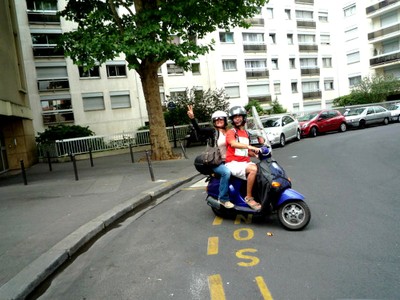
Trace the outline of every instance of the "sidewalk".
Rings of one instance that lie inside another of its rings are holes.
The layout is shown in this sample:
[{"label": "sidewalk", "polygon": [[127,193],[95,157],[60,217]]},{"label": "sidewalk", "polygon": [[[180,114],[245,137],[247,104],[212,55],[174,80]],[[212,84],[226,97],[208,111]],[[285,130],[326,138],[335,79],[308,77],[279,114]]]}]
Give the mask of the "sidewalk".
[{"label": "sidewalk", "polygon": [[89,159],[76,161],[78,180],[76,179],[72,162],[54,163],[50,172],[48,163],[39,163],[26,170],[27,186],[20,171],[0,177],[0,241],[0,299],[23,299],[88,241],[115,221],[141,204],[149,202],[200,175],[193,166],[194,157],[201,152],[204,146],[197,146],[185,149],[187,160],[179,147],[172,150],[178,154],[182,154],[182,158],[175,160],[151,162],[154,180],[153,182],[144,151],[134,153],[134,164],[129,153],[104,157],[94,158],[92,167]]}]

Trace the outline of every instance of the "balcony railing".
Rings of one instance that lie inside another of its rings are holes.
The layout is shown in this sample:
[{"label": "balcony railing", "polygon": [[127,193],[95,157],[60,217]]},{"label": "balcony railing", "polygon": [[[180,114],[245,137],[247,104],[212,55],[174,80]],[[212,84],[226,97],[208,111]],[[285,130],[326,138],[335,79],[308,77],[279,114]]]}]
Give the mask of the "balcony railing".
[{"label": "balcony railing", "polygon": [[267,46],[264,44],[244,44],[243,47],[244,51],[247,52],[265,52],[267,50]]},{"label": "balcony railing", "polygon": [[383,8],[393,4],[398,3],[398,0],[385,0],[371,6],[368,6],[366,9],[366,13],[369,14],[370,14]]},{"label": "balcony railing", "polygon": [[264,19],[262,18],[250,18],[252,19],[247,19],[246,22],[251,24],[251,26],[256,27],[263,27],[265,23]]},{"label": "balcony railing", "polygon": [[303,92],[303,99],[317,99],[321,98],[322,94],[321,91],[311,91],[309,92]]},{"label": "balcony railing", "polygon": [[47,91],[64,90],[69,89],[69,83],[68,79],[48,79],[46,80],[38,80],[38,90],[41,91]]},{"label": "balcony railing", "polygon": [[268,78],[269,76],[269,70],[264,70],[250,69],[246,69],[246,77],[247,79],[254,78]]},{"label": "balcony railing", "polygon": [[301,75],[316,76],[320,75],[320,68],[302,68],[301,71]]},{"label": "balcony railing", "polygon": [[374,66],[388,63],[398,61],[400,60],[400,52],[398,52],[396,53],[390,54],[381,56],[376,58],[370,59],[370,66]]},{"label": "balcony railing", "polygon": [[297,20],[297,27],[300,28],[306,28],[315,29],[316,27],[316,22],[311,20],[310,21],[302,20]]},{"label": "balcony railing", "polygon": [[387,35],[393,33],[398,33],[400,36],[400,23],[398,24],[396,24],[383,29],[381,29],[371,33],[368,33],[368,40],[370,40]]},{"label": "balcony railing", "polygon": [[295,0],[295,3],[298,4],[314,5],[314,0]]},{"label": "balcony railing", "polygon": [[63,57],[64,55],[64,50],[62,49],[57,48],[54,44],[54,46],[51,45],[47,46],[35,46],[34,44],[33,49],[33,55],[36,57]]},{"label": "balcony railing", "polygon": [[36,12],[29,11],[28,14],[28,19],[29,23],[54,23],[59,24],[60,22],[60,16],[59,16],[54,12],[40,12],[34,11]]},{"label": "balcony railing", "polygon": [[44,125],[48,125],[60,123],[69,123],[74,122],[74,115],[72,111],[73,110],[66,110],[64,111],[58,111],[44,112],[42,113],[43,123]]},{"label": "balcony railing", "polygon": [[318,45],[313,45],[307,44],[309,45],[299,45],[299,51],[302,52],[318,52]]}]

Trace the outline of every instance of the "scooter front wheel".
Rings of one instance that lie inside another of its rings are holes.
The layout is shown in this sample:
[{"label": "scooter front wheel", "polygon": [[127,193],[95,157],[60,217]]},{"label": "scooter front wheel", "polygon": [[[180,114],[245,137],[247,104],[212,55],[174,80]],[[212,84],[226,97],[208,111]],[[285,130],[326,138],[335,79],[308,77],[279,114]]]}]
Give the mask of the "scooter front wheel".
[{"label": "scooter front wheel", "polygon": [[285,229],[292,230],[301,230],[307,226],[310,221],[311,217],[311,213],[309,208],[305,202],[300,200],[293,200],[284,203],[279,207],[278,212],[278,218],[281,224]]}]

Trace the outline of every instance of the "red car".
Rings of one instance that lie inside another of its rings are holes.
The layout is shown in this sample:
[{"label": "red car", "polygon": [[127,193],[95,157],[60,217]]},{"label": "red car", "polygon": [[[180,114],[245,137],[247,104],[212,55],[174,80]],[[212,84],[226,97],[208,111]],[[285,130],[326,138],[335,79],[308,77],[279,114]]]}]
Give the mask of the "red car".
[{"label": "red car", "polygon": [[340,112],[336,110],[321,110],[307,113],[297,118],[300,124],[302,136],[308,136],[315,137],[320,133],[334,131],[338,131],[342,132],[346,131],[347,127],[346,120],[344,116]]}]

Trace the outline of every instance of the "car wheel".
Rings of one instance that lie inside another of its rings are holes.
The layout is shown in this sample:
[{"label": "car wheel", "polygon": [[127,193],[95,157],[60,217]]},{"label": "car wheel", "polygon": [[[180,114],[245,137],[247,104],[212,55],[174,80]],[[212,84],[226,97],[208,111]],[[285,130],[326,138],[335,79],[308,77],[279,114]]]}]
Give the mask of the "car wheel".
[{"label": "car wheel", "polygon": [[365,120],[360,120],[359,124],[359,128],[362,129],[364,129],[366,126]]},{"label": "car wheel", "polygon": [[383,122],[384,125],[388,125],[389,121],[388,117],[387,119],[386,117]]},{"label": "car wheel", "polygon": [[285,135],[283,134],[281,134],[280,139],[280,146],[283,147],[285,146],[286,142]]},{"label": "car wheel", "polygon": [[316,137],[318,133],[318,131],[316,127],[315,126],[311,128],[310,131],[310,136],[312,137]]},{"label": "car wheel", "polygon": [[300,130],[297,130],[296,136],[296,140],[299,141],[301,138],[301,134]]},{"label": "car wheel", "polygon": [[339,132],[345,132],[347,130],[347,126],[346,123],[342,123],[340,126],[339,130],[341,131]]}]

